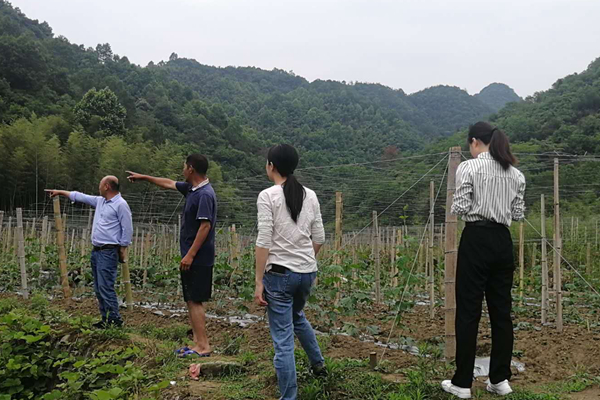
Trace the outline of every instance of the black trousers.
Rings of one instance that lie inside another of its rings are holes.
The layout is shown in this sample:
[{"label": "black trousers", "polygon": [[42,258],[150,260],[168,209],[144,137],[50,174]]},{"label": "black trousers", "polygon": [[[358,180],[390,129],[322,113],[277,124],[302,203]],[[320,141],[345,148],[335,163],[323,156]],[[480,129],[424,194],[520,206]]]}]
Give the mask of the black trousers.
[{"label": "black trousers", "polygon": [[467,224],[461,238],[458,254],[458,262],[456,274],[456,318],[455,322],[456,332],[456,372],[452,380],[454,385],[464,388],[472,388],[474,365],[476,354],[478,328],[482,310],[482,302],[485,293],[492,329],[492,346],[489,379],[495,384],[512,377],[510,367],[514,341],[511,315],[512,299],[511,290],[513,282],[514,263],[512,238],[509,229],[501,225],[477,226]]}]

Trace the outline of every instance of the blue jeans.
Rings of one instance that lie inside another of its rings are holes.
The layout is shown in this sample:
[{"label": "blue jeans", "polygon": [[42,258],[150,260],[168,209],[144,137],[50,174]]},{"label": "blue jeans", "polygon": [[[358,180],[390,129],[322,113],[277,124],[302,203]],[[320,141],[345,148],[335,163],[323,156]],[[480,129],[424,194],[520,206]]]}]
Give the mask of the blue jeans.
[{"label": "blue jeans", "polygon": [[268,314],[270,331],[275,350],[274,365],[277,374],[279,387],[281,395],[281,400],[295,400],[297,396],[297,381],[294,352],[294,332],[307,354],[312,367],[325,363],[316,339],[315,333],[305,316],[303,309],[309,296],[313,283],[316,277],[316,273],[301,274],[286,270],[286,274],[269,271],[265,274],[263,280],[265,291],[265,299],[268,303]]},{"label": "blue jeans", "polygon": [[112,249],[96,250],[92,251],[91,258],[91,264],[94,283],[94,290],[98,300],[100,313],[103,321],[121,321],[121,317],[119,313],[119,306],[114,286],[116,281],[118,269],[118,248],[110,248]]}]

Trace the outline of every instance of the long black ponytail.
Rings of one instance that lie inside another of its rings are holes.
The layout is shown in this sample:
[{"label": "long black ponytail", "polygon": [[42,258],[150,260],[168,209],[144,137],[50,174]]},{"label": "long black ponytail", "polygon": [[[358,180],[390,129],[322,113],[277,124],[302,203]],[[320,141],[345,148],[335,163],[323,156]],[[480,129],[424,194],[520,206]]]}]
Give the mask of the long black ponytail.
[{"label": "long black ponytail", "polygon": [[490,155],[506,170],[511,166],[517,165],[517,160],[514,156],[511,151],[508,137],[503,131],[485,122],[478,122],[469,128],[468,141],[470,144],[473,139],[477,139],[489,146]]},{"label": "long black ponytail", "polygon": [[286,181],[283,185],[283,189],[287,207],[293,221],[297,222],[298,217],[302,210],[305,193],[305,188],[298,181],[294,175],[294,173],[299,161],[299,155],[295,148],[286,144],[274,146],[269,150],[267,157],[269,163],[272,163],[282,177],[287,177]]}]

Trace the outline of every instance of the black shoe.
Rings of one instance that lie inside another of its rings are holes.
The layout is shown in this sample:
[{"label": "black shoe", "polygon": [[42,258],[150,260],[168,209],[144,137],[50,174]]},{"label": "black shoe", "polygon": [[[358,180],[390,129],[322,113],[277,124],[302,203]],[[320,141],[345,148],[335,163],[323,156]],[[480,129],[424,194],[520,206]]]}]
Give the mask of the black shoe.
[{"label": "black shoe", "polygon": [[106,322],[105,327],[108,328],[121,328],[123,325],[123,321],[121,320],[110,320]]},{"label": "black shoe", "polygon": [[312,372],[315,377],[322,378],[327,377],[328,373],[326,368],[324,364],[322,363],[320,364],[319,364],[312,366]]},{"label": "black shoe", "polygon": [[92,325],[93,328],[100,329],[106,329],[106,321],[104,320],[102,320]]}]

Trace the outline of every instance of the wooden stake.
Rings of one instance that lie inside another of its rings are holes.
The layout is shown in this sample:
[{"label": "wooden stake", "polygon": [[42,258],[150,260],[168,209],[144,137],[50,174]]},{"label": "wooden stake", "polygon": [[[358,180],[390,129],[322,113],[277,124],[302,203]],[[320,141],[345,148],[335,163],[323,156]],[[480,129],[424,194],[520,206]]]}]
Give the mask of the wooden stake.
[{"label": "wooden stake", "polygon": [[460,162],[461,152],[461,147],[452,147],[450,150],[447,183],[446,214],[445,255],[445,353],[445,357],[448,362],[455,357],[456,349],[456,344],[455,340],[456,336],[455,325],[456,309],[455,282],[458,250],[457,249],[457,224],[458,220],[456,215],[450,214],[454,193],[456,189],[456,172]]},{"label": "wooden stake", "polygon": [[430,303],[430,317],[433,319],[435,316],[435,277],[434,254],[434,241],[435,225],[434,220],[435,192],[434,182],[432,179],[430,182],[430,204],[429,227],[430,238],[429,239],[429,270],[430,274],[429,279],[429,285],[430,293],[429,291]]},{"label": "wooden stake", "polygon": [[523,298],[524,292],[523,294],[524,282],[524,223],[520,221],[519,228],[519,291],[520,301],[519,303],[521,307],[523,304]]},{"label": "wooden stake", "polygon": [[85,257],[85,256],[87,252],[87,245],[88,233],[88,229],[83,229],[82,234],[82,236],[80,242],[80,253],[82,258]]},{"label": "wooden stake", "polygon": [[36,236],[36,218],[34,217],[32,221],[30,234],[29,237],[31,238],[35,238]]},{"label": "wooden stake", "polygon": [[238,235],[236,231],[236,226],[237,225],[233,224],[230,229],[231,236],[230,247],[230,252],[231,264],[233,268],[230,279],[230,286],[232,285],[234,277],[239,267],[239,255],[237,251],[238,247]]},{"label": "wooden stake", "polygon": [[554,189],[555,221],[555,241],[554,248],[555,246],[554,276],[556,296],[556,323],[558,332],[563,332],[562,293],[561,259],[562,251],[562,242],[560,228],[560,210],[559,187],[559,162],[558,158],[554,158]]},{"label": "wooden stake", "polygon": [[376,352],[371,352],[370,355],[370,361],[369,359],[370,368],[374,371],[377,366],[377,356]]},{"label": "wooden stake", "polygon": [[2,239],[3,229],[4,211],[1,211],[0,209],[0,240]]},{"label": "wooden stake", "polygon": [[24,235],[23,226],[22,211],[21,207],[16,209],[17,217],[17,231],[16,235],[18,238],[18,259],[20,267],[21,277],[21,285],[22,295],[24,299],[28,299],[29,296],[27,280],[27,274],[25,260],[25,250]]},{"label": "wooden stake", "polygon": [[586,247],[587,247],[586,252],[586,273],[588,277],[590,277],[592,273],[592,269],[591,252],[591,246],[589,242],[587,242]]},{"label": "wooden stake", "polygon": [[65,245],[65,240],[62,219],[60,212],[60,199],[57,195],[53,201],[55,221],[57,232],[57,241],[59,253],[59,263],[60,269],[61,281],[63,292],[65,298],[71,298],[71,292],[68,280],[67,261]]},{"label": "wooden stake", "polygon": [[148,274],[148,268],[150,256],[150,246],[151,234],[149,230],[146,236],[145,249],[145,257],[143,257],[143,263],[141,266],[143,269],[143,275],[142,280],[143,280],[142,284],[144,288],[146,287]]},{"label": "wooden stake", "polygon": [[137,250],[139,238],[139,227],[136,227],[135,234],[135,236],[133,244],[133,258],[137,258]]},{"label": "wooden stake", "polygon": [[130,275],[129,267],[128,252],[128,248],[124,248],[125,254],[125,258],[126,262],[122,263],[122,282],[125,286],[126,299],[126,303],[129,310],[133,310],[133,302],[132,289]]},{"label": "wooden stake", "polygon": [[[343,232],[342,225],[343,199],[342,192],[336,192],[336,208],[335,231],[335,257],[334,264],[341,267],[342,262],[341,258],[342,240]],[[336,284],[337,291],[335,300],[335,304],[338,305],[341,297],[341,283],[342,275],[337,273],[337,277],[339,280]]]},{"label": "wooden stake", "polygon": [[390,250],[390,267],[391,285],[393,288],[397,287],[397,268],[396,263],[397,247],[398,243],[397,242],[398,232],[395,226],[392,231],[391,243]]},{"label": "wooden stake", "polygon": [[575,225],[575,220],[573,216],[571,218],[571,228],[570,237],[571,243],[574,239]]},{"label": "wooden stake", "polygon": [[373,249],[375,264],[375,291],[376,303],[379,304],[381,303],[381,293],[380,270],[380,252],[379,254],[380,237],[378,221],[378,215],[376,211],[373,211],[373,222],[374,244]]},{"label": "wooden stake", "polygon": [[8,254],[9,250],[11,249],[12,233],[12,216],[9,216],[7,230],[6,241],[5,246],[4,253]]},{"label": "wooden stake", "polygon": [[48,223],[48,216],[44,216],[42,224],[42,231],[40,239],[40,270],[44,270],[45,260],[45,251],[48,234],[47,235]]},{"label": "wooden stake", "polygon": [[75,229],[72,229],[72,233],[70,243],[69,254],[73,252],[74,248],[75,238]]},{"label": "wooden stake", "polygon": [[542,325],[546,324],[547,320],[548,306],[548,264],[547,253],[546,230],[545,198],[543,193],[541,196],[541,233],[542,237],[541,252],[542,282],[542,311],[541,315],[542,321]]}]

